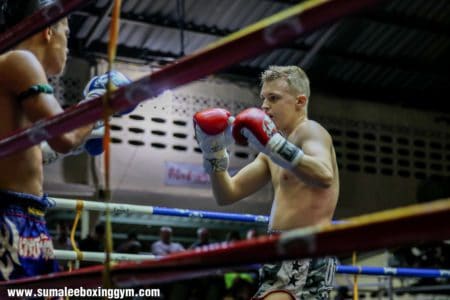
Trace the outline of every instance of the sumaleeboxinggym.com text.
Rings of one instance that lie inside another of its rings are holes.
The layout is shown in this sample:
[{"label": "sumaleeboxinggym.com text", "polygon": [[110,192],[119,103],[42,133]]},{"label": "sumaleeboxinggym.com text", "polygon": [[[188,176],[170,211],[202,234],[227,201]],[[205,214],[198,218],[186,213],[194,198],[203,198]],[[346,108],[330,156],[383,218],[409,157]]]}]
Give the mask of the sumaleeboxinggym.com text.
[{"label": "sumaleeboxinggym.com text", "polygon": [[160,289],[112,289],[105,289],[100,287],[96,288],[69,288],[65,287],[63,288],[54,288],[22,289],[8,289],[7,293],[9,297],[86,297],[97,298],[118,299],[122,299],[125,297],[147,297],[160,298]]}]

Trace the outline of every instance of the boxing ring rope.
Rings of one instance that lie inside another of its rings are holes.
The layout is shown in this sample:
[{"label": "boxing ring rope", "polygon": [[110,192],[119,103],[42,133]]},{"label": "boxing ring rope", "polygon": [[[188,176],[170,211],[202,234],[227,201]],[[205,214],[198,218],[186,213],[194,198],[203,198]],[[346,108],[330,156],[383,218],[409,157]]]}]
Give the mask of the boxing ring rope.
[{"label": "boxing ring rope", "polygon": [[[170,216],[181,217],[213,219],[217,220],[268,224],[268,216],[259,215],[241,214],[203,211],[184,209],[178,209],[138,205],[122,204],[110,203],[110,208],[113,213],[135,213]],[[433,278],[438,277],[450,278],[450,270],[419,268],[398,268],[384,267],[362,266],[338,265],[336,271],[337,273],[344,274],[373,275],[384,276]],[[119,253],[112,253],[112,260],[119,261],[139,261],[156,258],[154,255],[146,255]],[[69,199],[59,198],[52,198],[56,204],[52,209],[66,209],[75,210],[77,207],[77,201]],[[105,203],[90,201],[83,201],[83,209],[104,212],[106,207]],[[63,250],[55,250],[55,258],[65,260],[76,260],[77,256],[75,251]],[[105,255],[101,252],[83,252],[83,261],[88,261],[103,262]]]},{"label": "boxing ring rope", "polygon": [[50,24],[57,21],[67,15],[71,12],[79,9],[91,0],[58,0],[53,3],[37,11],[23,20],[23,21],[9,28],[4,32],[0,32],[0,54],[13,47],[28,37],[43,29]]},{"label": "boxing ring rope", "polygon": [[[112,266],[111,273],[112,279],[116,287],[124,287],[165,282],[217,273],[219,269],[227,269],[237,266],[291,259],[320,257],[328,255],[348,254],[354,251],[365,251],[402,245],[418,241],[422,242],[445,239],[450,237],[450,227],[448,223],[450,216],[450,198],[428,203],[374,213],[348,219],[345,223],[320,225],[289,231],[279,235],[263,236],[252,240],[215,244],[165,256],[141,262],[122,262]],[[74,287],[96,287],[100,285],[103,266],[96,266],[68,272],[64,272],[5,282],[0,283],[0,287],[28,288],[49,287],[55,288]]]},{"label": "boxing ring rope", "polygon": [[[292,6],[289,8],[226,37],[209,46],[190,55],[177,60],[170,65],[117,90],[111,94],[110,105],[113,112],[120,111],[134,106],[143,101],[156,96],[168,89],[172,89],[223,69],[247,58],[253,57],[290,41],[299,36],[317,29],[322,26],[333,22],[343,17],[375,5],[383,0],[312,0]],[[0,140],[0,157],[3,157],[79,127],[96,121],[102,117],[103,112],[102,97],[97,98],[69,108],[63,112],[50,118],[37,122],[28,128],[16,131]]]},{"label": "boxing ring rope", "polygon": [[[355,274],[360,275],[381,276],[404,277],[433,278],[450,278],[450,270],[444,269],[422,268],[401,268],[387,267],[365,266],[337,265],[336,270],[337,274]],[[157,257],[153,255],[141,254],[115,253],[111,253],[111,259],[114,261],[144,261],[154,259]],[[75,251],[54,249],[55,258],[59,260],[77,260],[77,254]],[[104,252],[83,252],[83,261],[93,262],[97,262],[101,263],[104,262],[105,256]]]},{"label": "boxing ring rope", "polygon": [[[113,213],[135,213],[181,217],[213,219],[217,220],[268,224],[269,216],[245,214],[239,214],[182,209],[169,208],[138,205],[121,204],[111,203],[110,208]],[[450,270],[415,268],[398,268],[382,267],[337,265],[337,273],[346,274],[389,276],[420,277],[439,277],[450,278]],[[75,210],[77,207],[77,201],[69,199],[59,198],[52,198],[56,204],[52,209],[66,209]],[[152,255],[142,255],[118,253],[113,253],[112,259],[117,261],[126,260],[144,260],[154,258]],[[104,212],[106,206],[103,202],[83,201],[83,209]],[[55,255],[56,259],[73,260],[77,259],[76,251],[61,250],[55,250]],[[92,252],[83,252],[83,261],[90,261],[103,262],[104,257],[104,253]]]},{"label": "boxing ring rope", "polygon": [[[269,217],[262,215],[241,214],[231,213],[217,212],[198,210],[171,208],[153,206],[137,205],[113,203],[109,203],[108,205],[112,213],[140,213],[154,215],[159,215],[181,217],[187,217],[205,219],[212,219],[225,221],[229,221],[253,223],[260,223],[265,224],[269,222]],[[83,209],[104,212],[106,209],[107,204],[101,202],[67,199],[61,198],[50,198],[55,201],[55,205],[54,209],[63,209],[76,210],[78,201],[81,201]]]},{"label": "boxing ring rope", "polygon": [[363,266],[338,265],[335,272],[342,274],[372,275],[377,276],[407,277],[432,278],[450,278],[450,270],[440,269],[418,268],[397,268],[385,267]]},{"label": "boxing ring rope", "polygon": [[[111,253],[111,260],[116,261],[140,261],[154,259],[156,256],[148,254],[139,254],[117,253]],[[59,260],[78,260],[77,251],[55,249],[54,252],[55,258]],[[105,258],[105,252],[98,252],[82,251],[83,261],[94,262],[104,262]]]}]

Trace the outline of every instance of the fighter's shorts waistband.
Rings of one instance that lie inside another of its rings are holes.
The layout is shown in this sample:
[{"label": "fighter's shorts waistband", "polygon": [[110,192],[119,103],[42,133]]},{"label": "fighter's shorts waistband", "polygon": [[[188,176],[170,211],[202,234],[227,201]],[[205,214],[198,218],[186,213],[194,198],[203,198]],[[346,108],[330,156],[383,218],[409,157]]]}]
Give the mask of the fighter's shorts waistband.
[{"label": "fighter's shorts waistband", "polygon": [[4,190],[0,190],[0,208],[9,208],[13,209],[15,208],[22,209],[26,209],[27,212],[33,215],[43,217],[47,209],[54,206],[54,202],[49,200],[46,194],[40,197],[35,195],[24,193]]}]

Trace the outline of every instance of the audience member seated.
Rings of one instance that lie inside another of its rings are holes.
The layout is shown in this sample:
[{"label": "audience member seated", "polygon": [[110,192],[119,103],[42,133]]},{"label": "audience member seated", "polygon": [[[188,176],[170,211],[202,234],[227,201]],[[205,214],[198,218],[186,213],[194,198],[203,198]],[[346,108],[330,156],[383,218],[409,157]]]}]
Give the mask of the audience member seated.
[{"label": "audience member seated", "polygon": [[72,246],[70,240],[70,236],[69,231],[70,231],[67,225],[64,221],[60,221],[57,225],[56,230],[57,232],[53,240],[54,249],[67,250],[72,250]]},{"label": "audience member seated", "polygon": [[121,253],[137,254],[141,252],[142,248],[142,246],[141,242],[137,239],[137,235],[136,232],[130,232],[126,241],[125,241],[117,247],[116,252]]},{"label": "audience member seated", "polygon": [[257,233],[256,229],[249,229],[246,234],[246,239],[253,239],[257,237],[258,237],[258,231]]},{"label": "audience member seated", "polygon": [[100,252],[104,251],[104,245],[105,227],[103,223],[98,223],[95,227],[94,233],[89,235],[85,238],[80,241],[79,245],[79,249],[82,251],[87,251]]},{"label": "audience member seated", "polygon": [[[85,238],[80,241],[78,246],[81,251],[99,252],[103,252],[104,250],[105,229],[105,225],[102,223],[100,223],[95,226],[94,233],[89,235]],[[84,267],[101,264],[98,262],[93,262],[81,261],[80,263],[80,267]]]},{"label": "audience member seated", "polygon": [[239,231],[235,230],[231,230],[233,231],[228,232],[226,236],[226,241],[228,242],[237,241],[241,240],[241,237]]},{"label": "audience member seated", "polygon": [[209,238],[209,232],[207,228],[202,227],[197,230],[197,239],[189,248],[189,249],[193,249],[199,247],[207,245],[210,243]]},{"label": "audience member seated", "polygon": [[[70,241],[70,237],[68,225],[63,221],[59,221],[61,222],[58,222],[56,228],[56,232],[57,232],[53,240],[54,249],[61,250],[71,250],[73,249]],[[70,262],[59,260],[58,262],[61,271],[64,270],[68,270],[70,269],[69,264]]]},{"label": "audience member seated", "polygon": [[178,252],[183,251],[185,250],[183,246],[179,243],[173,242],[171,241],[172,237],[172,229],[169,227],[161,227],[160,230],[160,240],[159,240],[155,242],[151,245],[151,251],[153,255],[161,256]]},{"label": "audience member seated", "polygon": [[247,300],[251,298],[255,294],[257,290],[257,286],[256,281],[257,281],[256,274],[248,273],[229,273],[225,275],[225,284],[227,289],[224,299],[229,300],[227,299],[238,300]]}]

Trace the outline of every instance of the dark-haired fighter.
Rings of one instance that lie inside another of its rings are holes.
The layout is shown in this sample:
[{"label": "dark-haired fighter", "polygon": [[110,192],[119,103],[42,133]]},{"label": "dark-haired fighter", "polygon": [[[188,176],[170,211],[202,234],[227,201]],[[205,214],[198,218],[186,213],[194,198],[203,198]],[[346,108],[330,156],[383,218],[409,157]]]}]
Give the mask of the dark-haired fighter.
[{"label": "dark-haired fighter", "polygon": [[[8,280],[49,273],[59,270],[54,259],[52,240],[47,230],[44,215],[50,203],[43,191],[43,159],[40,146],[37,145],[4,157],[0,157],[0,215],[0,280]],[[0,136],[6,136],[12,132],[28,127],[35,122],[52,116],[64,111],[53,94],[53,89],[48,83],[47,76],[57,75],[63,71],[67,56],[68,22],[66,18],[33,35],[19,44],[12,50],[0,55],[0,101],[2,109],[0,111]],[[54,2],[47,0],[10,0],[0,2],[0,28],[6,30],[37,10]],[[91,132],[93,125],[88,125],[48,140],[48,144],[57,152],[66,153],[80,145]]]}]

